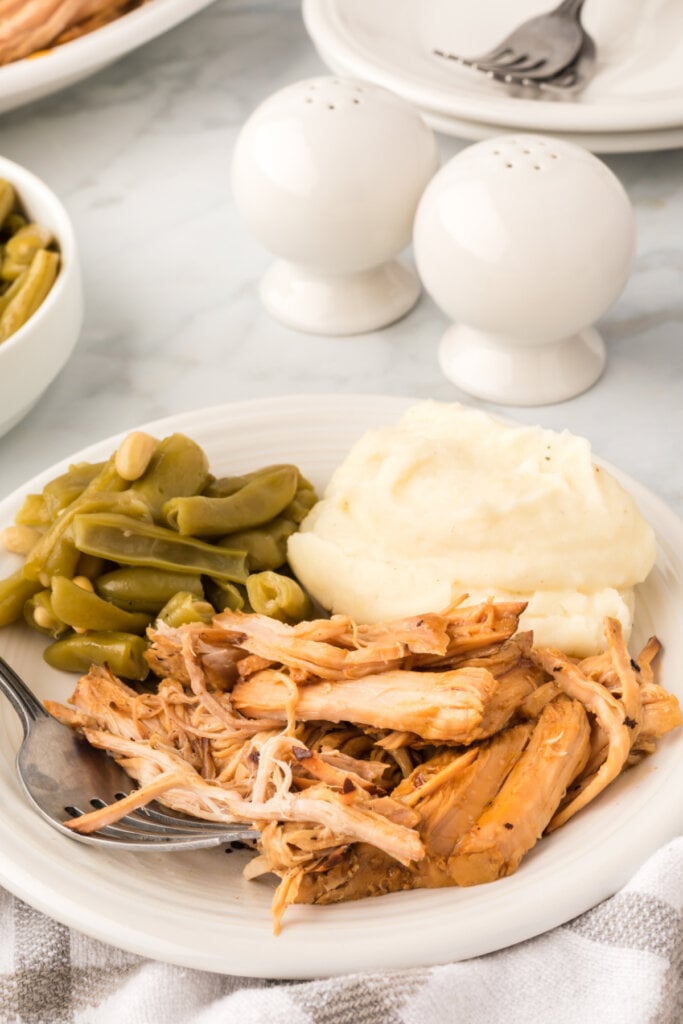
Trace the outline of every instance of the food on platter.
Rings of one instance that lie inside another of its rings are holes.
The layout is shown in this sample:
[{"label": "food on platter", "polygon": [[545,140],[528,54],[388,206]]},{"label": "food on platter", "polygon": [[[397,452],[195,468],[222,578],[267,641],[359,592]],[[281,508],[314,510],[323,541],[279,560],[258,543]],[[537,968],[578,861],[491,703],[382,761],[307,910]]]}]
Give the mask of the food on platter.
[{"label": "food on platter", "polygon": [[48,710],[96,746],[108,750],[140,785],[126,798],[67,822],[75,831],[92,832],[154,799],[180,811],[213,821],[254,823],[259,830],[258,854],[246,867],[247,879],[274,872],[280,879],[272,905],[277,929],[289,903],[329,903],[415,888],[483,884],[513,873],[541,835],[562,825],[601,793],[623,770],[653,750],[657,740],[682,722],[677,699],[654,681],[652,664],[660,646],[654,637],[632,661],[617,620],[606,619],[606,651],[580,661],[550,648],[533,647],[531,634],[517,632],[523,605],[488,602],[477,606],[458,603],[442,614],[431,613],[392,622],[363,625],[341,615],[290,625],[257,614],[226,610],[207,624],[156,625],[147,657],[159,682],[155,688],[133,689],[99,666],[79,680],[69,706],[47,701]]},{"label": "food on platter", "polygon": [[43,302],[53,285],[58,273],[60,259],[52,233],[48,228],[28,220],[13,186],[9,181],[0,178],[0,343],[4,342],[29,320]]},{"label": "food on platter", "polygon": [[30,56],[37,56],[43,51],[88,33],[142,5],[146,0],[0,0],[0,66]]},{"label": "food on platter", "polygon": [[473,602],[495,599],[527,602],[520,628],[533,630],[536,645],[557,647],[575,656],[587,656],[604,650],[603,618],[618,619],[628,639],[633,619],[635,585],[644,580],[655,562],[655,538],[634,502],[609,472],[592,462],[589,442],[569,433],[504,423],[480,411],[458,405],[426,401],[412,406],[398,423],[368,432],[357,442],[333,475],[323,497],[288,544],[289,560],[299,581],[324,608],[368,623],[447,607],[456,595],[467,593]]},{"label": "food on platter", "polygon": [[148,674],[145,631],[154,619],[172,626],[193,621],[210,621],[217,610],[248,608],[292,623],[311,613],[311,602],[296,581],[286,574],[286,541],[317,499],[313,488],[294,465],[267,466],[246,474],[216,478],[210,473],[206,452],[190,438],[177,433],[160,440],[139,431],[129,434],[106,462],[73,464],[67,472],[49,482],[40,494],[28,495],[11,526],[2,533],[5,547],[25,560],[0,586],[0,627],[20,619],[52,640],[43,655],[52,666],[74,672],[86,672],[92,663],[105,664],[126,679],[142,681]]}]

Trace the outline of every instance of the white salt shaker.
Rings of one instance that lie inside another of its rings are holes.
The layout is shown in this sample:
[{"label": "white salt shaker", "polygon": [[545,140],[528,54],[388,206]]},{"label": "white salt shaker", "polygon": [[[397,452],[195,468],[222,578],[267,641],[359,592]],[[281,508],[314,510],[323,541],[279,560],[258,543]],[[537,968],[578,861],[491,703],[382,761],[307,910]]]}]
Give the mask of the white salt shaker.
[{"label": "white salt shaker", "polygon": [[451,159],[430,182],[417,209],[414,236],[414,256],[425,288],[454,323],[444,334],[438,355],[445,375],[464,391],[479,398],[511,405],[539,405],[571,398],[593,385],[605,367],[605,344],[592,325],[618,297],[628,277],[634,253],[634,220],[631,204],[620,182],[604,163],[580,146],[548,137],[524,134],[501,136],[470,146]]},{"label": "white salt shaker", "polygon": [[273,94],[253,113],[239,134],[233,159],[232,184],[235,202],[253,233],[279,259],[269,268],[261,283],[261,299],[273,317],[294,328],[315,333],[345,335],[377,329],[401,317],[415,304],[421,290],[417,274],[395,258],[410,243],[415,212],[423,190],[439,166],[435,137],[412,106],[387,90],[353,79],[320,77],[295,83]]}]

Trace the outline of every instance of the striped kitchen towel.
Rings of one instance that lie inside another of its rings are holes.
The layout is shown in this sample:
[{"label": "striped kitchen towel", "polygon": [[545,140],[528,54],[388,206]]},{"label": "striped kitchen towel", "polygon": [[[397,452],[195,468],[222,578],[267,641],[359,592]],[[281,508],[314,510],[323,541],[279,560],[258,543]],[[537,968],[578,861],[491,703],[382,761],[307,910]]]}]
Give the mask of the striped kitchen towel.
[{"label": "striped kitchen towel", "polygon": [[212,974],[151,961],[118,950],[65,928],[0,889],[0,1024],[443,1024],[635,1024],[683,1024],[683,838],[676,839],[656,853],[616,895],[576,919],[539,937],[481,958],[433,967],[420,967],[420,949],[415,949],[415,969],[350,975],[308,982],[269,981]]}]

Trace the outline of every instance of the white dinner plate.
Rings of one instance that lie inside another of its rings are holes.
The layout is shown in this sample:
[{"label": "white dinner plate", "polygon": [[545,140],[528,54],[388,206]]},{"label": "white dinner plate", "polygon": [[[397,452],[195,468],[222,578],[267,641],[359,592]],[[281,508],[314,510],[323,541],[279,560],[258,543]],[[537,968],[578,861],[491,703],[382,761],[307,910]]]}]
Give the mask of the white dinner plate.
[{"label": "white dinner plate", "polygon": [[[54,918],[101,940],[142,955],[195,968],[238,975],[283,978],[318,977],[363,970],[429,965],[483,954],[530,937],[570,919],[615,892],[657,847],[680,832],[683,819],[680,793],[683,782],[683,730],[663,739],[654,755],[624,775],[568,825],[540,841],[513,876],[479,887],[401,893],[329,907],[293,907],[287,911],[281,936],[273,937],[270,907],[273,885],[265,881],[245,882],[240,873],[248,854],[211,849],[192,853],[136,853],[103,851],[59,835],[27,806],[15,776],[14,757],[21,738],[20,723],[6,701],[0,701],[0,884]],[[238,473],[268,462],[295,461],[320,489],[355,439],[368,428],[395,421],[413,400],[399,397],[322,395],[274,398],[228,405],[169,418],[143,428],[158,436],[180,430],[204,445],[213,471]],[[658,533],[657,567],[640,590],[635,645],[655,631],[664,643],[661,680],[683,698],[683,524],[657,497],[613,469]],[[41,657],[42,639],[20,626],[0,630],[0,651],[42,698],[67,699],[75,679],[46,667]],[[103,459],[115,449],[119,438],[111,438],[46,471],[0,504],[0,525],[9,524],[27,493],[37,491],[71,461]],[[5,553],[0,558],[0,574],[5,575],[19,560]]]},{"label": "white dinner plate", "polygon": [[[581,146],[595,153],[609,154],[659,151],[683,147],[683,126],[677,127],[626,132],[564,132],[553,129],[552,136]],[[470,141],[479,141],[502,134],[520,131],[514,126],[505,126],[456,117],[422,108],[420,112],[427,123],[436,131],[445,135]],[[337,61],[336,55],[328,54],[319,43],[317,49],[321,58],[336,75],[347,75],[347,69]]]},{"label": "white dinner plate", "polygon": [[13,109],[58,91],[83,79],[180,23],[207,6],[215,0],[148,0],[142,6],[94,31],[35,56],[0,66],[0,113]]},{"label": "white dinner plate", "polygon": [[520,22],[553,6],[544,0],[477,0],[350,0],[303,0],[304,24],[324,59],[333,59],[337,71],[369,80],[391,89],[424,110],[465,120],[540,131],[583,132],[630,132],[683,126],[683,4],[678,0],[608,0],[586,5],[583,22],[596,41],[598,56],[595,75],[585,89],[573,99],[543,100],[509,96],[504,87],[474,70],[433,55],[434,49],[469,56],[488,50]]},{"label": "white dinner plate", "polygon": [[[562,132],[552,131],[552,137],[574,143],[598,154],[649,152],[682,148],[683,144],[683,127],[637,132],[585,133]],[[423,118],[435,131],[457,138],[475,141],[487,139],[502,134],[513,133],[519,129],[487,124],[477,121],[457,119],[428,111],[421,111]]]}]

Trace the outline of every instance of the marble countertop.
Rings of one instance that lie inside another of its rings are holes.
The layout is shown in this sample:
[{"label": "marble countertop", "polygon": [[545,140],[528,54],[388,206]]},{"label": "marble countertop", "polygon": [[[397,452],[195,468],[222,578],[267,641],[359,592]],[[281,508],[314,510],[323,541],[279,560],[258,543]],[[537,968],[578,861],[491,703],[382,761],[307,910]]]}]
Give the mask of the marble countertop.
[{"label": "marble countertop", "polygon": [[[426,296],[405,319],[381,331],[346,339],[299,334],[275,323],[261,307],[256,289],[270,258],[250,236],[235,209],[228,184],[231,153],[239,127],[263,98],[280,86],[325,71],[305,31],[295,0],[219,0],[194,18],[79,85],[1,117],[0,152],[34,170],[60,195],[73,219],[82,255],[87,308],[83,333],[71,359],[40,402],[14,430],[0,439],[0,497],[53,463],[91,443],[158,417],[238,399],[307,392],[390,393],[454,401],[467,400],[440,372],[436,347],[447,322]],[[626,188],[636,209],[637,255],[633,273],[621,298],[599,324],[609,349],[606,373],[590,391],[570,401],[540,408],[497,409],[518,419],[589,436],[597,453],[639,479],[683,515],[683,391],[683,151],[605,157]],[[466,143],[440,137],[444,160]]]}]

